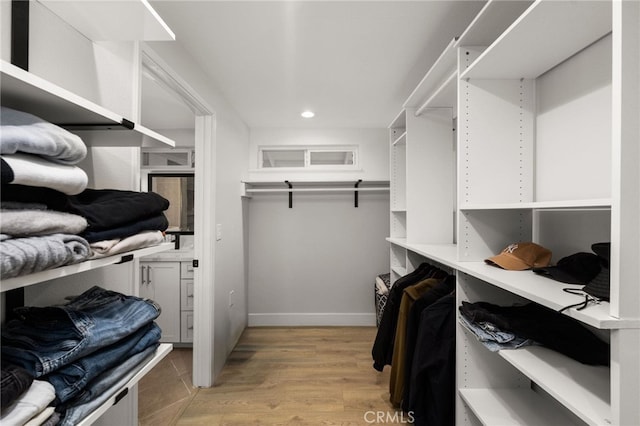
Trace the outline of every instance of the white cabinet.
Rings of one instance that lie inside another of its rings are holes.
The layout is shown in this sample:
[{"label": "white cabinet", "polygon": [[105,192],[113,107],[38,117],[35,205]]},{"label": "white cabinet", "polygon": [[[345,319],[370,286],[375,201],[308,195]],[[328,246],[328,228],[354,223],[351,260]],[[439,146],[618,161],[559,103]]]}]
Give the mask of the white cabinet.
[{"label": "white cabinet", "polygon": [[194,274],[194,270],[192,262],[181,262],[181,278],[180,282],[181,294],[180,300],[181,304],[181,326],[180,341],[183,343],[193,343],[193,333],[194,325],[193,321],[194,317],[193,313],[194,301],[194,283],[193,278]]},{"label": "white cabinet", "polygon": [[162,341],[176,343],[191,343],[193,339],[193,306],[194,302],[193,283],[193,267],[191,261],[155,261],[140,261],[140,296],[151,299],[161,306],[161,313],[156,321],[162,330]]},{"label": "white cabinet", "polygon": [[[392,190],[407,191],[392,198],[391,225],[391,265],[395,278],[424,260],[449,267],[457,276],[457,301],[485,301],[502,305],[532,301],[555,310],[584,300],[562,291],[563,285],[528,271],[507,271],[485,264],[484,260],[517,241],[534,241],[553,251],[553,262],[579,251],[591,252],[591,243],[611,241],[611,300],[579,310],[572,308],[564,312],[610,344],[611,366],[588,366],[541,346],[491,353],[460,325],[456,334],[457,424],[538,424],[640,425],[640,362],[640,271],[637,266],[640,255],[640,179],[639,175],[640,105],[640,3],[612,1],[552,1],[518,2],[489,1],[458,41],[447,48],[457,57],[453,91],[448,74],[437,69],[452,66],[445,51],[391,125]],[[421,201],[447,199],[429,183],[437,174],[413,174],[414,165],[428,160],[433,154],[455,172],[450,188],[456,225],[421,208]],[[429,141],[422,152],[411,151],[413,143],[411,123],[416,112],[422,121],[443,117],[445,108],[451,108],[457,143],[454,153],[433,151],[430,145],[446,139],[435,127],[415,131]],[[439,240],[436,232],[445,228],[452,241]],[[429,83],[429,75],[439,76],[436,83]]]},{"label": "white cabinet", "polygon": [[140,287],[140,297],[150,299],[157,303],[161,308],[161,312],[156,321],[162,331],[162,342],[180,342],[180,307],[179,303],[180,297],[180,262],[140,262],[140,270],[141,274]]}]

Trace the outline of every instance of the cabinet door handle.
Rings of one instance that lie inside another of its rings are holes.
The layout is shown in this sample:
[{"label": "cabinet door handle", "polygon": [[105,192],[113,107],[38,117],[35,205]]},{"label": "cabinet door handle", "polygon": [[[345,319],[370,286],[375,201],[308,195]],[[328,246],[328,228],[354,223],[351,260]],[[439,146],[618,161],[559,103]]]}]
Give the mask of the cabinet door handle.
[{"label": "cabinet door handle", "polygon": [[147,284],[150,285],[151,285],[151,267],[149,266],[147,266]]},{"label": "cabinet door handle", "polygon": [[141,266],[141,284],[142,286],[145,285],[145,272],[146,266],[142,265],[144,266]]}]

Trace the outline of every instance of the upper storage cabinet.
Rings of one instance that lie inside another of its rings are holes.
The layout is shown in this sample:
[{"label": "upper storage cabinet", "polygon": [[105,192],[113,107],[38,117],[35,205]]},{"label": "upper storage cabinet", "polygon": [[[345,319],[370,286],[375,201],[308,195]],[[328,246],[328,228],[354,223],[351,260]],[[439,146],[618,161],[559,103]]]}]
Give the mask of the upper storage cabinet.
[{"label": "upper storage cabinet", "polygon": [[578,2],[536,1],[487,47],[461,45],[459,56],[460,70],[459,91],[460,111],[473,111],[473,115],[462,114],[459,118],[461,160],[459,201],[462,208],[510,204],[559,202],[563,206],[594,204],[600,206],[610,204],[611,190],[611,3],[594,1]]}]

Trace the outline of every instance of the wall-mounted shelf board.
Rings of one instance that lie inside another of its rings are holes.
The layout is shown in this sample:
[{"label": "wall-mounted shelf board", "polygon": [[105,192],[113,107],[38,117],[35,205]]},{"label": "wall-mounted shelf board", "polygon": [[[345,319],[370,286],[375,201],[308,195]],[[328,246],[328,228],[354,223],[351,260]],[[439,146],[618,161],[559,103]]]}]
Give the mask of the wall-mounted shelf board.
[{"label": "wall-mounted shelf board", "polygon": [[166,343],[161,343],[152,358],[144,364],[128,382],[124,386],[119,389],[109,398],[86,417],[82,421],[78,423],[78,426],[89,426],[99,419],[103,414],[117,402],[116,400],[119,394],[126,389],[130,389],[134,386],[153,368],[167,355],[172,351],[174,345]]},{"label": "wall-mounted shelf board", "polygon": [[[460,79],[521,79],[534,79],[597,40],[611,32],[612,22],[611,2],[588,1],[580,2],[538,0],[519,18],[460,75]],[[522,52],[514,59],[514,52]]]},{"label": "wall-mounted shelf board", "polygon": [[401,135],[396,138],[392,143],[393,146],[400,145],[405,145],[406,143],[406,139],[407,133],[405,130]]},{"label": "wall-mounted shelf board", "polygon": [[435,92],[457,67],[457,50],[455,47],[456,40],[454,37],[425,75],[421,81],[403,104],[403,108],[417,108],[428,98]]},{"label": "wall-mounted shelf board", "polygon": [[452,268],[456,270],[458,265],[457,258],[457,249],[455,244],[416,244],[408,243],[406,238],[392,238],[390,237],[385,239],[391,243],[402,247],[415,253],[435,261]]},{"label": "wall-mounted shelf board", "polygon": [[406,208],[400,209],[394,208],[390,210],[392,214],[393,213],[398,213],[403,214],[401,213],[406,213]]},{"label": "wall-mounted shelf board", "polygon": [[60,278],[122,262],[132,259],[139,258],[149,255],[166,251],[171,250],[175,247],[175,243],[163,243],[156,246],[148,247],[137,250],[99,259],[89,260],[79,263],[42,271],[27,275],[7,279],[3,279],[0,283],[0,290],[3,292],[14,289],[24,287],[53,279]]},{"label": "wall-mounted shelf board", "polygon": [[392,266],[391,269],[392,271],[400,276],[403,276],[407,274],[407,269],[403,267],[396,266]]},{"label": "wall-mounted shelf board", "polygon": [[420,115],[424,111],[430,108],[451,108],[454,116],[457,115],[457,70],[450,74],[440,87],[438,87],[435,91],[415,112],[416,116]]},{"label": "wall-mounted shelf board", "polygon": [[175,40],[175,34],[153,8],[147,0],[130,0],[126,1],[96,0],[89,1],[71,0],[62,1],[58,0],[38,0],[55,14],[89,39],[95,41],[166,41]]},{"label": "wall-mounted shelf board", "polygon": [[560,210],[579,209],[583,210],[594,209],[611,209],[611,199],[588,199],[586,200],[573,200],[551,201],[535,202],[513,203],[478,204],[471,204],[469,203],[460,205],[460,210],[516,210],[520,209],[539,210],[551,210],[556,209]]},{"label": "wall-mounted shelf board", "polygon": [[[469,262],[461,261],[456,264],[455,269],[480,279],[493,285],[557,311],[567,306],[584,301],[584,297],[567,293],[561,290],[566,287],[572,287],[580,289],[581,285],[565,284],[537,274],[529,270],[525,271],[509,271],[481,262]],[[610,315],[609,303],[603,302],[597,304],[591,304],[586,308],[579,311],[575,308],[567,309],[563,313],[584,323],[600,329],[611,329],[634,328],[640,327],[640,319],[618,319]]]},{"label": "wall-mounted shelf board", "polygon": [[603,366],[596,366],[586,365],[572,359],[560,353],[541,346],[529,346],[515,350],[502,350],[498,353],[505,359],[542,388],[586,423],[593,426],[611,424],[610,388],[609,384],[610,368]]},{"label": "wall-mounted shelf board", "polygon": [[506,1],[508,0],[490,0],[486,4],[458,39],[457,46],[488,46],[492,43],[502,34],[509,24],[516,20],[533,2],[524,0]]},{"label": "wall-mounted shelf board", "polygon": [[389,187],[361,187],[357,188],[351,187],[352,188],[338,187],[320,187],[316,188],[262,188],[246,189],[246,193],[272,193],[295,192],[362,192],[373,191],[380,192],[389,191]]},{"label": "wall-mounted shelf board", "polygon": [[[144,127],[131,122],[119,115],[99,105],[5,61],[0,61],[0,95],[3,106],[31,113],[45,120],[63,127],[67,127],[71,130],[83,129],[83,133],[95,133],[94,137],[105,141],[97,145],[126,145],[140,146],[144,135],[165,145],[176,146],[174,141]],[[97,134],[106,132],[89,132],[94,129],[105,130],[127,130],[121,134],[131,133],[124,138],[104,135],[98,136]],[[91,137],[83,138],[87,144],[91,144]]]},{"label": "wall-mounted shelf board", "polygon": [[459,394],[483,425],[489,426],[498,425],[520,426],[541,425],[575,425],[559,408],[553,408],[539,395],[530,389],[516,388],[506,388],[502,389],[460,389]]}]

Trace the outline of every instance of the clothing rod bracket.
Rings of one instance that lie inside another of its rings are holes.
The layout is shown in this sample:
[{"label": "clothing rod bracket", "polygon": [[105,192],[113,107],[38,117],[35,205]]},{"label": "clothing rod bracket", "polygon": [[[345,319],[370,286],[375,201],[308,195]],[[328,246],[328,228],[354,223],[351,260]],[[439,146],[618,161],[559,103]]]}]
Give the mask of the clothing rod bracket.
[{"label": "clothing rod bracket", "polygon": [[[360,191],[355,190],[354,193],[354,207],[357,208],[358,208],[358,192]],[[356,188],[357,189],[359,185],[362,181],[362,179],[360,179],[355,183],[354,188]]]},{"label": "clothing rod bracket", "polygon": [[[293,192],[291,191],[289,191],[288,196],[289,203],[288,207],[291,208],[292,208],[293,198]],[[288,185],[289,189],[291,189],[293,188],[291,183],[287,180],[283,181]]]}]

